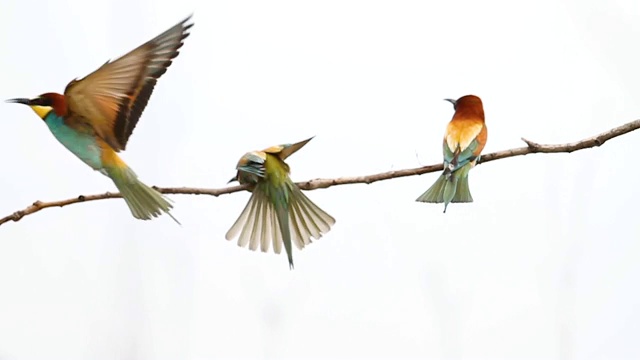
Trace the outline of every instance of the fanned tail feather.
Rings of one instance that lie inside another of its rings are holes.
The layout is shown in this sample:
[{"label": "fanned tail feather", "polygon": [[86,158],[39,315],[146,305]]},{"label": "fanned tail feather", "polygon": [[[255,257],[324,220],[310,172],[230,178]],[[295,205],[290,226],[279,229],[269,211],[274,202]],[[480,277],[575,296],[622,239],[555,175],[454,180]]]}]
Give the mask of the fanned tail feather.
[{"label": "fanned tail feather", "polygon": [[474,165],[470,163],[449,174],[443,173],[429,189],[419,197],[415,201],[431,203],[445,203],[444,213],[445,211],[445,214],[449,203],[460,203],[473,202],[468,183],[468,175],[469,171]]},{"label": "fanned tail feather", "polygon": [[330,215],[320,208],[307,197],[298,187],[294,185],[290,196],[289,213],[289,223],[292,228],[293,242],[300,251],[307,245],[312,243],[312,238],[317,240],[321,238],[323,234],[327,233],[335,223],[335,219]]},{"label": "fanned tail feather", "polygon": [[439,177],[433,185],[419,197],[415,200],[419,202],[434,203],[444,203],[444,194],[445,186],[447,181],[447,177],[443,174],[439,176]]},{"label": "fanned tail feather", "polygon": [[181,224],[169,213],[173,206],[166,197],[157,191],[141,182],[130,168],[107,169],[108,174],[122,195],[132,214],[135,218],[143,220],[149,220],[165,213],[171,217],[176,223]]},{"label": "fanned tail feather", "polygon": [[[288,216],[286,230],[281,229],[276,207],[270,200],[262,186],[257,186],[253,191],[252,195],[239,217],[226,234],[226,239],[231,240],[239,235],[237,244],[241,247],[247,247],[253,251],[257,250],[259,244],[262,252],[268,252],[272,243],[275,254],[280,254],[288,231],[291,243],[295,244],[298,249],[303,249],[306,245],[312,243],[311,238],[319,239],[322,235],[327,233],[336,220],[309,200],[295,184],[291,183],[284,184],[290,192],[288,197],[289,203],[284,215]],[[291,269],[293,266],[292,255],[289,259]]]},{"label": "fanned tail feather", "polygon": [[451,202],[454,203],[464,203],[473,202],[472,196],[470,192],[468,181],[468,175],[463,177],[459,178],[457,187],[456,192]]},{"label": "fanned tail feather", "polygon": [[268,252],[272,243],[275,254],[280,254],[283,242],[282,237],[274,207],[264,192],[257,187],[252,193],[250,198],[242,212],[225,236],[228,241],[239,235],[237,244],[241,247],[247,247],[253,251],[257,250],[259,246],[262,252]]},{"label": "fanned tail feather", "polygon": [[293,259],[291,239],[291,230],[289,224],[289,212],[287,202],[288,195],[287,197],[288,190],[286,186],[274,189],[274,195],[277,199],[274,204],[274,209],[282,236],[283,243],[287,254],[290,269],[293,269]]}]

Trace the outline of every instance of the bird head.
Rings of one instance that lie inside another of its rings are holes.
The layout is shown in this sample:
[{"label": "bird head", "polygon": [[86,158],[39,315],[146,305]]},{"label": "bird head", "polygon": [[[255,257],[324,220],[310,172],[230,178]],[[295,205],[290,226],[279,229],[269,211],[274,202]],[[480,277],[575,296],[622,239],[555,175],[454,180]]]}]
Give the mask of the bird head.
[{"label": "bird head", "polygon": [[27,105],[42,119],[44,120],[53,109],[57,115],[62,116],[66,114],[66,103],[63,95],[52,93],[46,93],[32,99],[22,98],[18,98],[6,100],[9,103],[17,103]]},{"label": "bird head", "polygon": [[480,118],[484,121],[484,113],[482,100],[478,96],[472,95],[465,95],[456,100],[450,99],[445,99],[453,104],[457,115],[466,117],[469,116]]}]

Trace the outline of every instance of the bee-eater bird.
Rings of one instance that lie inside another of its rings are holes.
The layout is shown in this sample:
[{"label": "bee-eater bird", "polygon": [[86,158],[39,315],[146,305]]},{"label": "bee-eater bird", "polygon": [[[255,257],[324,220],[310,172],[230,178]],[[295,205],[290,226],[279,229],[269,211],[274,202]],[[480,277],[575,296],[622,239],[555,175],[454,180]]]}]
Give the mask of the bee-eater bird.
[{"label": "bee-eater bird", "polygon": [[126,149],[127,142],[148,102],[158,79],[164,74],[183,45],[183,40],[189,36],[188,30],[194,25],[185,23],[192,17],[190,16],[153,39],[115,60],[107,62],[94,72],[79,80],[73,80],[66,86],[64,94],[52,93],[45,93],[33,99],[12,99],[6,101],[27,105],[43,120],[56,139],[70,151],[91,168],[109,177],[121,193],[134,217],[138,219],[147,220],[165,213],[173,218],[169,211],[173,207],[169,200],[157,191],[141,182],[136,175],[116,153]]},{"label": "bee-eater bird", "polygon": [[445,99],[453,104],[455,112],[452,119],[447,126],[443,142],[444,166],[444,171],[434,184],[415,201],[433,203],[445,203],[444,210],[445,214],[449,203],[473,202],[468,183],[468,173],[476,164],[487,141],[487,132],[482,101],[479,97],[472,95],[466,95],[457,100]]},{"label": "bee-eater bird", "polygon": [[260,244],[261,252],[268,252],[272,242],[275,254],[280,254],[283,242],[287,253],[290,269],[293,269],[292,241],[299,250],[312,242],[311,238],[319,239],[322,235],[327,233],[336,220],[309,200],[289,177],[290,167],[283,161],[308,143],[313,137],[297,143],[273,146],[263,150],[246,153],[237,164],[237,174],[228,182],[237,181],[241,184],[250,184],[251,197],[241,214],[225,236],[228,241],[239,235],[238,246],[244,247],[248,244],[250,250],[255,251]]}]

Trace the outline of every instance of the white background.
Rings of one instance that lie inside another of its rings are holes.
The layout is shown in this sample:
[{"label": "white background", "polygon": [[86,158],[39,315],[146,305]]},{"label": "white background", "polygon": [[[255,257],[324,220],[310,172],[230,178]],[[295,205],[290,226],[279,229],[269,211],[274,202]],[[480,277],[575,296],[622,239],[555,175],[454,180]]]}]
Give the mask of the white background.
[{"label": "white background", "polygon": [[[249,198],[248,191],[219,197],[173,195],[181,228],[166,216],[150,222],[134,220],[121,198],[46,210],[0,227],[0,359],[225,359],[238,358],[639,359],[640,229],[637,206],[640,196],[636,154],[640,133],[634,132],[595,148],[571,154],[531,155],[478,165],[469,175],[473,204],[452,204],[444,215],[441,206],[413,201],[438,178],[434,174],[307,192],[309,197],[338,220],[330,233],[294,256],[296,270],[289,271],[285,255],[254,253],[223,238]],[[444,98],[475,94],[484,100],[489,136],[484,153],[522,146],[521,136],[543,144],[576,141],[640,117],[640,26],[640,2],[636,1],[311,1],[85,1],[3,0],[0,6],[0,98],[33,97],[48,91],[62,92],[68,82],[133,49],[194,12],[195,25],[178,58],[160,80],[123,157],[148,185],[221,188],[234,173],[237,159],[247,151],[317,137],[288,160],[294,180],[362,175],[441,162],[441,140],[454,109]],[[116,190],[110,180],[84,165],[56,141],[39,118],[24,105],[0,104],[2,160],[0,215],[7,215],[38,200],[48,201]]]}]

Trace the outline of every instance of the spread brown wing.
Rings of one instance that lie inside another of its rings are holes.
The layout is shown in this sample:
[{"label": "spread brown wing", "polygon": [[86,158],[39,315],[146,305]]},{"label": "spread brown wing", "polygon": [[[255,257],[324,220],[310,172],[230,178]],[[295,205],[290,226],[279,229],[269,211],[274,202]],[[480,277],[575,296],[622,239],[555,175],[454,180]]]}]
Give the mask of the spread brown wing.
[{"label": "spread brown wing", "polygon": [[190,16],[158,36],[121,57],[113,61],[106,63],[97,70],[81,79],[70,81],[65,90],[70,112],[84,117],[89,120],[96,132],[102,138],[117,151],[124,150],[128,140],[149,100],[158,79],[164,74],[174,58],[178,56],[183,40],[189,36],[188,30],[194,25],[185,23],[192,17]]}]

